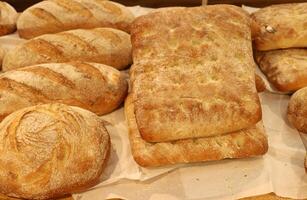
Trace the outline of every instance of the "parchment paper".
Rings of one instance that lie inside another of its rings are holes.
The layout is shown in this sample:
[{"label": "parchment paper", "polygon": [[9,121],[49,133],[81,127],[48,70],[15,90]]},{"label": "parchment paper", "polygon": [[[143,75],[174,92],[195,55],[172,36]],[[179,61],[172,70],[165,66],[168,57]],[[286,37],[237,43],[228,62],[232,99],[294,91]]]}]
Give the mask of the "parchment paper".
[{"label": "parchment paper", "polygon": [[[139,167],[134,161],[130,151],[127,126],[124,117],[123,107],[110,114],[102,117],[102,118],[110,123],[107,127],[111,137],[112,145],[111,156],[106,169],[101,179],[101,183],[92,188],[86,192],[73,195],[74,199],[91,200],[99,200],[118,197],[118,198],[135,200],[152,199],[166,199],[170,200],[175,199],[233,199],[267,193],[274,192],[280,196],[296,198],[307,198],[307,178],[303,166],[305,154],[303,143],[298,132],[290,127],[286,119],[286,112],[289,96],[273,94],[267,92],[260,95],[262,103],[263,113],[263,120],[269,140],[269,150],[266,156],[255,158],[218,161],[186,165],[180,165],[150,169]],[[10,49],[23,42],[15,33],[8,36],[0,37],[0,45],[6,49]],[[144,14],[152,10],[137,6],[130,9],[137,15]]]}]

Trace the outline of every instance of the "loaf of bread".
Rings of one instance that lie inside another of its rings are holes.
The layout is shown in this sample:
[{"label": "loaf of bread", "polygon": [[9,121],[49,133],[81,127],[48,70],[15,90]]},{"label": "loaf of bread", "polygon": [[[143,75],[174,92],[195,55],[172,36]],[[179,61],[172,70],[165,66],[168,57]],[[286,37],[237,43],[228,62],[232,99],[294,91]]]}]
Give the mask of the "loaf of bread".
[{"label": "loaf of bread", "polygon": [[283,92],[292,92],[307,86],[307,49],[286,49],[282,50],[275,50],[262,52],[258,51],[255,55],[255,58],[259,66],[264,73],[267,77],[269,81],[273,84],[276,89]]},{"label": "loaf of bread", "polygon": [[284,48],[297,47],[307,47],[307,34],[306,30],[307,18],[307,3],[294,3],[290,4],[286,4],[274,5],[260,9],[251,15],[254,21],[252,28],[255,44],[256,50],[271,50]]},{"label": "loaf of bread", "polygon": [[137,18],[132,25],[131,32],[133,51],[133,65],[131,69],[131,90],[135,111],[135,116],[140,133],[143,139],[150,142],[158,142],[201,137],[213,136],[225,134],[254,126],[261,118],[261,108],[255,85],[255,64],[253,58],[251,41],[250,16],[239,7],[228,5],[215,5],[205,7],[168,9],[159,11]]},{"label": "loaf of bread", "polygon": [[255,76],[256,88],[258,93],[260,93],[266,90],[266,88],[265,84],[263,80],[260,76],[256,74]]},{"label": "loaf of bread", "polygon": [[31,66],[13,70],[0,74],[0,121],[9,114],[17,110],[25,107],[32,106],[43,103],[52,103],[56,102],[81,107],[100,115],[110,112],[117,108],[123,101],[127,92],[127,82],[118,70],[105,65],[94,63],[88,63],[75,62],[71,63],[53,63]]},{"label": "loaf of bread", "polygon": [[219,160],[229,158],[242,158],[262,155],[268,151],[268,143],[263,127],[262,123],[258,123],[257,125],[247,129],[224,135],[211,137],[201,138],[187,139],[169,142],[153,143],[147,142],[141,137],[134,113],[134,105],[132,97],[128,96],[125,102],[125,114],[129,129],[129,138],[133,156],[136,162],[143,167],[153,167],[181,163],[201,162],[202,161]]},{"label": "loaf of bread", "polygon": [[13,32],[16,30],[16,22],[18,14],[17,13],[15,9],[9,4],[5,2],[1,1],[0,2],[0,36],[12,33]]},{"label": "loaf of bread", "polygon": [[77,107],[73,107],[62,104],[45,104],[26,108],[16,111],[5,118],[0,124],[0,192],[9,196],[28,199],[47,199],[77,192],[88,188],[98,183],[109,154],[110,144],[109,134],[105,128],[102,120],[96,115],[86,110]]},{"label": "loaf of bread", "polygon": [[55,33],[67,30],[82,28],[110,27],[122,30],[129,33],[131,23],[134,19],[133,15],[129,10],[129,9],[122,5],[114,2],[102,0],[47,0],[38,3],[27,9],[21,14],[17,22],[17,27],[20,37],[28,39],[47,33]]},{"label": "loaf of bread", "polygon": [[47,63],[54,63],[63,62],[78,61],[93,62],[105,64],[114,67],[118,69],[122,69],[128,66],[131,62],[131,48],[130,35],[122,31],[109,28],[97,28],[88,30],[80,29],[53,34],[48,34],[29,40],[12,50],[8,52],[3,61],[3,70],[5,71],[36,64]]},{"label": "loaf of bread", "polygon": [[304,133],[307,133],[307,87],[305,87],[295,92],[291,97],[288,107],[288,118],[290,123],[298,130]]}]

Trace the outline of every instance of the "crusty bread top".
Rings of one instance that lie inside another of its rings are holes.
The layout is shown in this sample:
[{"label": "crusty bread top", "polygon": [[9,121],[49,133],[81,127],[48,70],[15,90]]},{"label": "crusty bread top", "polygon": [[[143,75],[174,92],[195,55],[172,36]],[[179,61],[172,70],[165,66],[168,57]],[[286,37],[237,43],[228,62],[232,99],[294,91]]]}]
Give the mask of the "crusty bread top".
[{"label": "crusty bread top", "polygon": [[295,92],[291,97],[288,107],[288,118],[291,124],[298,130],[304,133],[307,133],[307,87],[305,87]]},{"label": "crusty bread top", "polygon": [[255,58],[261,69],[265,74],[268,78],[271,83],[279,90],[284,92],[288,92],[295,91],[303,87],[307,86],[307,49],[285,49],[283,50],[275,50],[262,52],[258,51],[255,55]]},{"label": "crusty bread top", "polygon": [[15,9],[9,4],[5,2],[1,1],[0,2],[0,26],[13,25],[17,24],[16,23],[17,17],[17,13]]},{"label": "crusty bread top", "polygon": [[45,199],[85,189],[97,183],[100,176],[109,151],[110,140],[108,133],[99,117],[89,111],[76,107],[72,107],[61,104],[45,104],[18,110],[7,117],[0,124],[0,192],[9,196],[25,198]]},{"label": "crusty bread top", "polygon": [[128,66],[132,62],[131,53],[131,48],[130,35],[122,31],[110,28],[97,28],[95,29],[79,29],[57,33],[58,34],[48,34],[37,37],[27,41],[8,52],[3,61],[3,70],[5,71],[36,64],[47,63],[51,63],[77,61],[93,62],[100,63],[112,66],[118,69],[122,69]]},{"label": "crusty bread top", "polygon": [[31,66],[10,71],[0,74],[0,119],[17,110],[26,107],[36,105],[42,103],[52,103],[56,102],[81,107],[87,109],[100,115],[110,112],[117,108],[123,101],[127,92],[127,82],[118,70],[108,66],[95,63],[73,62],[71,63],[51,63]]},{"label": "crusty bread top", "polygon": [[260,9],[252,14],[252,19],[253,18],[255,22],[252,27],[253,35],[255,35],[255,43],[256,49],[261,50],[270,50],[283,48],[296,47],[307,47],[307,3],[294,3],[292,4],[288,4],[274,5]]},{"label": "crusty bread top", "polygon": [[20,36],[28,39],[42,34],[59,32],[72,29],[81,28],[110,27],[120,29],[129,33],[130,28],[130,24],[134,19],[133,14],[124,6],[118,3],[102,0],[47,0],[38,3],[27,9],[21,14],[17,22],[17,26]]},{"label": "crusty bread top", "polygon": [[132,25],[131,34],[133,50],[133,65],[131,71],[132,92],[135,105],[135,113],[140,133],[145,140],[155,142],[165,141],[196,137],[203,137],[217,135],[235,131],[252,126],[261,119],[261,111],[259,99],[255,86],[254,61],[252,55],[250,24],[250,17],[239,7],[227,5],[216,5],[203,7],[166,9],[137,18]]}]

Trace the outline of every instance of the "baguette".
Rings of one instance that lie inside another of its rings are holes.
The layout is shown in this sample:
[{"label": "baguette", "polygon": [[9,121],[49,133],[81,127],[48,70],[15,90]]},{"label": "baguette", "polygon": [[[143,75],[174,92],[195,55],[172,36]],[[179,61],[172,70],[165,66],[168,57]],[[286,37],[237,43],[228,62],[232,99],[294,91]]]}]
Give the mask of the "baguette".
[{"label": "baguette", "polygon": [[16,22],[18,14],[17,13],[15,9],[9,4],[5,2],[1,1],[0,2],[0,36],[12,33],[13,32],[16,30]]},{"label": "baguette", "polygon": [[229,158],[243,158],[262,155],[266,153],[268,149],[268,143],[267,138],[264,132],[263,125],[260,123],[250,128],[225,135],[202,138],[187,139],[169,142],[151,143],[146,141],[141,137],[134,113],[134,105],[132,97],[128,96],[125,102],[125,114],[129,129],[129,137],[132,154],[135,160],[140,166],[147,167],[154,167],[173,164],[183,163],[200,162],[214,160],[219,160]]},{"label": "baguette", "polygon": [[108,28],[95,28],[97,29],[86,30],[80,29],[53,34],[48,34],[29,40],[12,50],[8,52],[3,61],[3,70],[6,71],[22,67],[44,63],[52,63],[76,61],[94,62],[108,65],[120,69],[127,67],[131,62],[131,48],[130,35],[119,30]]},{"label": "baguette", "polygon": [[191,138],[214,136],[228,133],[248,128],[256,124],[261,118],[261,110],[259,98],[255,86],[255,64],[253,58],[252,51],[250,25],[250,16],[239,7],[228,5],[215,5],[206,7],[165,9],[137,18],[132,25],[131,35],[133,50],[133,65],[130,72],[131,76],[131,92],[133,99],[137,124],[142,138],[149,142],[160,142]]},{"label": "baguette", "polygon": [[0,121],[9,114],[19,109],[43,103],[52,103],[56,102],[84,108],[100,115],[110,112],[117,108],[123,101],[127,92],[127,82],[120,72],[113,68],[105,65],[94,63],[88,63],[75,62],[71,63],[54,63],[44,64],[26,67],[6,72],[0,75]]},{"label": "baguette", "polygon": [[258,51],[255,55],[255,58],[260,68],[264,73],[267,77],[269,81],[273,84],[276,89],[283,92],[293,92],[299,89],[307,86],[307,49],[284,49],[282,50],[275,50],[262,52]]},{"label": "baguette", "polygon": [[38,3],[27,9],[21,14],[17,22],[17,27],[20,37],[28,39],[44,34],[51,33],[55,33],[67,30],[82,28],[110,27],[122,30],[129,33],[130,28],[130,24],[134,19],[133,14],[124,6],[118,3],[102,0],[47,0]]},{"label": "baguette", "polygon": [[251,15],[254,22],[252,25],[252,31],[254,39],[256,49],[260,51],[272,50],[285,48],[300,47],[307,47],[307,34],[306,30],[307,18],[307,3],[294,3],[290,4],[286,4],[274,5],[263,8],[255,12]]},{"label": "baguette", "polygon": [[62,196],[87,189],[98,183],[109,154],[110,144],[110,140],[109,135],[103,124],[103,121],[96,115],[86,110],[76,107],[72,107],[62,104],[45,104],[36,106],[24,108],[13,113],[6,117],[0,124],[0,192],[9,196],[27,199],[47,199]]}]

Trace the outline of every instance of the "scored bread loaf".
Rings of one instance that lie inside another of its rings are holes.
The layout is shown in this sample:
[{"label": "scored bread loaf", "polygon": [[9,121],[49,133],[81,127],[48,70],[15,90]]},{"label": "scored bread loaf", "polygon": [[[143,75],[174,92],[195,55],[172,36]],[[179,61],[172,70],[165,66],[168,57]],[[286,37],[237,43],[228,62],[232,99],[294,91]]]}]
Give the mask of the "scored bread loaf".
[{"label": "scored bread loaf", "polygon": [[105,128],[102,120],[95,114],[78,107],[73,107],[62,104],[45,104],[26,108],[16,111],[5,118],[0,124],[0,193],[15,197],[26,199],[47,199],[82,191],[98,183],[109,156],[110,142],[109,134]]},{"label": "scored bread loaf", "polygon": [[263,8],[255,12],[251,15],[254,21],[252,24],[252,31],[255,43],[256,49],[262,51],[267,50],[271,50],[284,48],[297,47],[307,47],[307,34],[306,30],[307,18],[307,3],[293,3],[291,4],[286,4],[274,5]]},{"label": "scored bread loaf", "polygon": [[153,167],[173,164],[197,162],[215,160],[219,160],[229,158],[243,158],[262,155],[266,153],[268,149],[268,143],[266,135],[265,135],[262,123],[259,123],[247,129],[224,135],[202,138],[187,139],[169,142],[151,143],[146,141],[141,137],[134,113],[134,105],[132,97],[128,96],[125,102],[125,114],[129,129],[129,138],[133,157],[138,164],[144,167]]},{"label": "scored bread loaf", "polygon": [[124,6],[118,3],[102,0],[45,0],[34,5],[25,10],[20,16],[17,22],[17,27],[20,37],[28,39],[47,33],[54,33],[73,29],[84,28],[109,27],[119,29],[129,33],[130,28],[130,24],[134,19],[133,14]]},{"label": "scored bread loaf", "polygon": [[265,51],[261,52],[259,51],[255,53],[255,59],[261,69],[267,77],[269,81],[273,84],[276,89],[283,92],[290,92],[295,91],[306,86],[307,86],[307,49],[282,49],[284,50],[279,50]]},{"label": "scored bread loaf", "polygon": [[13,32],[16,30],[16,22],[18,14],[17,13],[15,9],[9,4],[5,2],[1,1],[0,2],[0,36],[12,33]]},{"label": "scored bread loaf", "polygon": [[151,142],[159,142],[190,138],[213,136],[225,134],[254,126],[261,118],[261,110],[259,98],[255,86],[255,64],[253,58],[252,51],[250,25],[250,16],[239,7],[228,5],[216,5],[203,7],[166,9],[138,17],[131,26],[131,35],[133,50],[133,65],[130,72],[131,76],[131,92],[133,99],[137,124],[142,138]]},{"label": "scored bread loaf", "polygon": [[54,63],[44,64],[26,67],[13,70],[0,74],[0,121],[9,114],[19,109],[43,103],[52,103],[56,102],[81,107],[100,115],[110,112],[117,108],[123,101],[126,95],[128,86],[127,82],[122,74],[117,70],[111,67],[96,63],[75,62],[71,63]]},{"label": "scored bread loaf", "polygon": [[291,124],[299,131],[304,132],[302,133],[307,133],[307,87],[306,87],[296,91],[291,97],[288,106],[288,119]]},{"label": "scored bread loaf", "polygon": [[54,63],[63,62],[78,61],[93,62],[105,64],[114,67],[118,69],[122,69],[128,66],[131,62],[131,48],[130,35],[122,31],[109,28],[98,28],[89,30],[80,29],[63,32],[55,34],[49,34],[38,37],[25,42],[14,49],[8,52],[3,61],[3,70],[5,71],[36,64],[47,63]]}]

